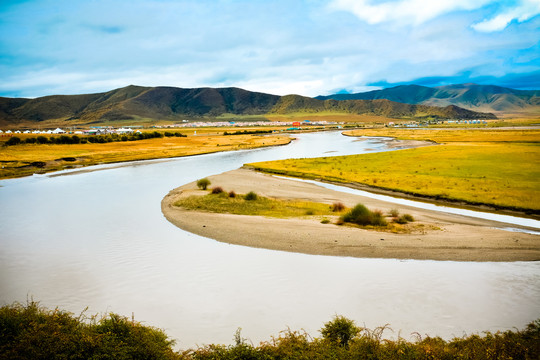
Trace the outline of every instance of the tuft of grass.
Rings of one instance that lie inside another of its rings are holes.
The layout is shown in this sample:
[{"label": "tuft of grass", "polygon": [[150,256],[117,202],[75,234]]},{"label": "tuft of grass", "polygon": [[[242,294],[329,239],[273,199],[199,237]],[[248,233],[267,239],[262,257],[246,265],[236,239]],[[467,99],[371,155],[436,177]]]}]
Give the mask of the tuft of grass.
[{"label": "tuft of grass", "polygon": [[332,204],[332,211],[335,212],[340,212],[344,210],[346,208],[344,204],[340,202],[337,202]]}]

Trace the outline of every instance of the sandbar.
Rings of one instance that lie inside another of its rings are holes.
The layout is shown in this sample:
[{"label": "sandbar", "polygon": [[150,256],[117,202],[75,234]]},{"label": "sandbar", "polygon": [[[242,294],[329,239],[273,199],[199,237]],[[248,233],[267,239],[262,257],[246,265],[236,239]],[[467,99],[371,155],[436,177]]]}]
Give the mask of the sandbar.
[{"label": "sandbar", "polygon": [[381,258],[458,261],[540,261],[540,235],[501,230],[509,225],[493,221],[411,207],[332,190],[314,184],[278,177],[243,168],[208,177],[213,186],[220,186],[225,190],[243,194],[253,191],[262,196],[284,199],[299,199],[331,204],[341,202],[349,207],[361,203],[372,209],[378,209],[386,213],[393,209],[413,215],[415,219],[415,229],[410,233],[394,233],[356,227],[322,223],[318,217],[282,218],[215,213],[187,210],[173,206],[178,197],[196,194],[201,195],[209,193],[198,189],[195,182],[178,187],[167,194],[161,204],[163,214],[171,223],[184,230],[225,243],[282,251],[319,255],[367,258]]}]

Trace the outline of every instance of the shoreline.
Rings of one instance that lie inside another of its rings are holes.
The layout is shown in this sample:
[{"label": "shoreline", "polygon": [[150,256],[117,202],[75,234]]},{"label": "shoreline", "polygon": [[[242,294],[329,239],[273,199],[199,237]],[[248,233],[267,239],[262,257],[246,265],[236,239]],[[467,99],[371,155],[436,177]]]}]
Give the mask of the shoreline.
[{"label": "shoreline", "polygon": [[253,191],[263,196],[285,199],[299,199],[325,203],[342,202],[349,207],[361,202],[371,209],[380,209],[386,213],[391,209],[397,208],[402,213],[411,213],[417,221],[411,233],[402,234],[364,229],[350,226],[338,226],[334,224],[321,224],[320,219],[311,217],[281,219],[256,216],[224,214],[185,210],[172,205],[179,196],[209,193],[197,189],[195,181],[170,191],[163,199],[161,205],[163,214],[171,223],[184,230],[225,243],[276,250],[318,255],[426,260],[467,261],[540,261],[540,236],[531,234],[505,231],[497,228],[505,225],[499,222],[431,211],[326,189],[317,185],[277,177],[243,168],[235,170],[208,177],[214,186],[221,186],[227,191],[233,190],[239,194]]},{"label": "shoreline", "polygon": [[[288,141],[283,143],[267,145],[255,146],[231,150],[232,149],[204,151],[197,153],[193,153],[182,155],[177,155],[153,157],[125,160],[119,160],[95,162],[90,162],[83,164],[68,165],[62,168],[56,168],[42,169],[30,174],[18,174],[15,176],[0,177],[0,181],[4,180],[17,179],[37,175],[50,176],[48,177],[64,176],[103,170],[101,169],[89,169],[90,167],[111,165],[106,169],[120,168],[118,167],[130,166],[132,163],[150,161],[168,161],[180,158],[212,154],[223,152],[247,150],[270,147],[283,146],[289,145],[295,138],[291,136],[288,136]],[[51,160],[51,163],[58,160]]]}]

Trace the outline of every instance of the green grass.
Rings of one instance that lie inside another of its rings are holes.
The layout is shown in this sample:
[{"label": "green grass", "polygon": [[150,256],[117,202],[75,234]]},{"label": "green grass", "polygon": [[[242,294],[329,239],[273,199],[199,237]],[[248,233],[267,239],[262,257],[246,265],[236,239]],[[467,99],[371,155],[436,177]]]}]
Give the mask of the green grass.
[{"label": "green grass", "polygon": [[227,213],[239,215],[255,215],[280,218],[300,217],[304,216],[339,215],[339,213],[333,212],[331,205],[306,201],[282,200],[258,196],[253,200],[247,200],[245,195],[238,194],[234,197],[230,197],[227,192],[217,194],[209,194],[201,196],[193,195],[177,201],[174,205],[186,209],[219,213]]},{"label": "green grass", "polygon": [[[517,132],[484,134],[480,131],[469,131],[465,133],[451,130],[441,133],[419,130],[422,132],[409,131],[410,136],[399,136],[404,138],[446,140],[448,144],[420,148],[387,152],[337,157],[327,157],[311,159],[295,159],[248,164],[261,171],[305,178],[318,179],[347,183],[357,183],[422,196],[454,201],[461,201],[473,204],[487,204],[495,207],[537,212],[540,208],[540,142],[537,133],[524,132],[522,136]],[[488,142],[491,134],[494,141]],[[377,132],[381,137],[384,132]],[[391,130],[389,134],[397,134]]]}]

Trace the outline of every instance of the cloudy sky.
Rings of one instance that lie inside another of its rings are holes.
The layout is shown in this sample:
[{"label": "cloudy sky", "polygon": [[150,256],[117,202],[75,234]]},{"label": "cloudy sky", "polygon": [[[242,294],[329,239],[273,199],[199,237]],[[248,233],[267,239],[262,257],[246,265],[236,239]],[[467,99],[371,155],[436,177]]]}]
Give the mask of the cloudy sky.
[{"label": "cloudy sky", "polygon": [[0,96],[21,97],[99,92],[130,85],[192,87],[235,87],[281,95],[294,93],[309,96],[323,95],[339,92],[358,92],[409,83],[431,86],[471,82],[525,89],[540,89],[540,0],[186,0],[0,0]]}]

